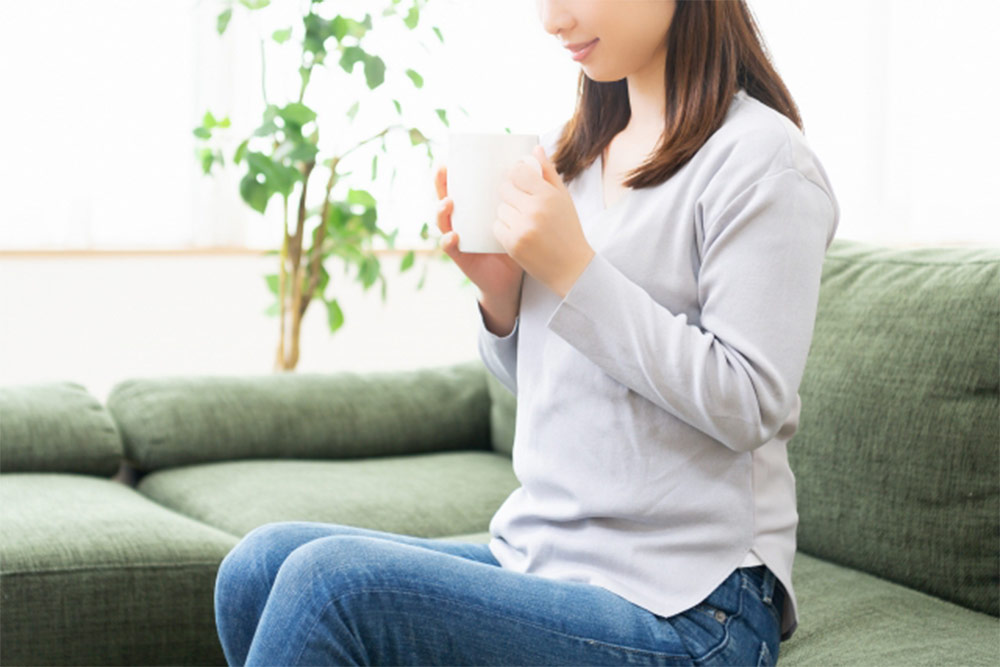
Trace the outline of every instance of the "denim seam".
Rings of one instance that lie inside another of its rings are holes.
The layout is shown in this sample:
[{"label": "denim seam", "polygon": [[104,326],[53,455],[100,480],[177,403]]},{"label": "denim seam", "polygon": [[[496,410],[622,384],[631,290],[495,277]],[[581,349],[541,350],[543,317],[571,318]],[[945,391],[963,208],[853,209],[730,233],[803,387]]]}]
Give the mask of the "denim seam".
[{"label": "denim seam", "polygon": [[745,591],[748,587],[749,582],[747,577],[741,571],[741,577],[742,581],[738,598],[738,602],[737,611],[733,614],[727,614],[725,621],[722,623],[724,632],[722,639],[711,649],[703,655],[699,656],[692,656],[696,661],[700,662],[709,659],[727,647],[731,639],[730,624],[733,619],[741,616],[743,612]]},{"label": "denim seam", "polygon": [[[319,613],[315,621],[307,634],[302,647],[293,664],[300,658],[316,626],[322,617],[334,603],[352,596],[376,593],[388,593],[399,594],[428,599],[437,602],[466,608],[498,618],[523,624],[546,632],[589,644],[641,655],[648,655],[671,659],[692,659],[691,654],[681,655],[662,652],[654,650],[634,648],[605,642],[587,637],[583,637],[562,632],[516,617],[497,613],[491,609],[464,603],[448,598],[401,589],[387,588],[375,588],[354,591],[340,595],[330,600]],[[725,638],[728,639],[728,627]]]},{"label": "denim seam", "polygon": [[[777,577],[772,572],[771,577],[773,578],[771,590],[771,595],[765,598],[762,585],[758,591],[761,600],[772,615],[780,627],[782,620],[781,615],[781,611],[774,603],[774,592],[779,584]],[[744,586],[757,588],[753,582],[743,573]],[[768,575],[765,572],[765,577]]]},{"label": "denim seam", "polygon": [[[760,600],[764,603],[765,607],[776,621],[780,630],[782,620],[780,610],[773,603],[773,597],[768,599],[770,601],[765,601],[763,597],[763,591],[757,591],[760,595]],[[743,577],[743,587],[752,590],[756,588],[756,586],[745,573],[741,573]],[[774,582],[775,588],[779,582],[775,576]]]}]

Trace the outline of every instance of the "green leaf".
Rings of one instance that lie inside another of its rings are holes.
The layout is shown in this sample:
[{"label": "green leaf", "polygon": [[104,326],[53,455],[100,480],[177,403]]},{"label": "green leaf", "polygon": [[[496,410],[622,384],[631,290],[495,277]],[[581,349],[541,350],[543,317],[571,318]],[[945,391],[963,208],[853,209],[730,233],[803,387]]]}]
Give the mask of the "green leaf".
[{"label": "green leaf", "polygon": [[403,258],[400,267],[399,271],[402,273],[411,268],[414,262],[415,258],[415,252],[411,249]]},{"label": "green leaf", "polygon": [[398,114],[402,114],[401,106],[399,102],[395,99],[392,100],[392,101],[396,108]]},{"label": "green leaf", "polygon": [[306,105],[298,102],[293,102],[288,104],[280,110],[279,114],[283,120],[302,126],[316,118],[316,113]]},{"label": "green leaf", "polygon": [[326,302],[328,318],[328,322],[331,333],[336,331],[344,324],[344,315],[338,302],[335,298]]},{"label": "green leaf", "polygon": [[197,138],[207,139],[211,138],[211,132],[203,127],[197,127],[193,129],[193,133]]},{"label": "green leaf", "polygon": [[213,115],[210,111],[206,111],[205,116],[204,114],[202,124],[205,129],[210,129],[216,126],[217,122]]},{"label": "green leaf", "polygon": [[330,34],[339,42],[347,35],[348,31],[347,19],[339,15],[330,20]]},{"label": "green leaf", "polygon": [[347,112],[347,116],[353,121],[358,110],[360,104],[360,100],[354,102]]},{"label": "green leaf", "polygon": [[368,231],[373,233],[376,231],[377,209],[373,207],[365,210],[361,217],[362,222],[364,226]]},{"label": "green leaf", "polygon": [[419,8],[415,5],[411,7],[407,15],[403,20],[405,24],[408,28],[412,30],[417,26],[419,19]]},{"label": "green leaf", "polygon": [[241,4],[248,8],[252,10],[261,9],[268,6],[270,4],[270,0],[239,0]]},{"label": "green leaf", "polygon": [[279,44],[282,44],[290,38],[292,33],[292,28],[291,27],[279,30],[275,30],[272,34],[272,39]]},{"label": "green leaf", "polygon": [[257,181],[254,173],[247,173],[240,182],[240,193],[243,200],[255,210],[262,214],[264,213],[271,193],[265,185]]},{"label": "green leaf", "polygon": [[438,27],[434,26],[432,29],[441,43],[444,43],[444,39],[440,30]]},{"label": "green leaf", "polygon": [[214,157],[214,156],[211,150],[207,148],[202,148],[197,151],[197,154],[201,162],[203,173],[207,174],[210,172]]},{"label": "green leaf", "polygon": [[267,185],[273,191],[279,192],[286,196],[290,195],[292,189],[301,176],[301,172],[296,168],[287,166],[273,160],[263,153],[251,151],[246,156],[251,169],[251,173],[256,172],[264,176]]},{"label": "green leaf", "polygon": [[429,224],[425,222],[422,226],[420,233],[420,237],[425,240],[429,238]]},{"label": "green leaf", "polygon": [[311,68],[305,67],[304,66],[299,68],[299,72],[301,81],[301,87],[303,88],[307,86],[310,80],[311,76]]},{"label": "green leaf", "polygon": [[411,128],[409,131],[409,136],[411,141],[411,145],[416,145],[421,143],[425,143],[428,141],[421,131],[415,128]]},{"label": "green leaf", "polygon": [[320,272],[320,276],[313,296],[325,300],[323,296],[327,285],[328,285],[330,276],[324,265],[320,262],[319,266]]},{"label": "green leaf", "polygon": [[305,36],[303,42],[303,50],[314,54],[315,58],[319,59],[326,54],[325,41],[332,36],[333,28],[332,22],[310,12],[303,18],[303,22],[305,29]]},{"label": "green leaf", "polygon": [[447,113],[445,109],[439,108],[435,110],[441,121],[446,127],[451,127],[447,118]]},{"label": "green leaf", "polygon": [[361,265],[359,271],[359,277],[365,290],[370,288],[378,277],[380,272],[380,264],[378,259],[372,255],[366,255]]},{"label": "green leaf", "polygon": [[416,88],[423,88],[423,77],[413,69],[407,69],[405,72],[407,76],[411,79]]},{"label": "green leaf", "polygon": [[277,296],[279,288],[279,274],[269,274],[264,276],[268,287],[271,292]]},{"label": "green leaf", "polygon": [[229,23],[232,16],[232,9],[230,8],[220,13],[217,18],[217,30],[220,35],[224,33]]},{"label": "green leaf", "polygon": [[256,136],[265,137],[270,136],[278,132],[281,129],[271,120],[266,121],[254,131],[252,136]]},{"label": "green leaf", "polygon": [[288,160],[294,163],[301,162],[309,162],[313,160],[318,153],[318,147],[314,142],[310,141],[301,140],[294,142],[294,147],[286,156]]},{"label": "green leaf", "polygon": [[268,307],[264,312],[265,315],[270,316],[280,316],[280,308],[279,303],[275,302]]},{"label": "green leaf", "polygon": [[359,204],[368,208],[376,207],[376,201],[372,195],[366,190],[354,189],[349,189],[347,200],[349,204]]},{"label": "green leaf", "polygon": [[385,69],[385,63],[379,56],[369,56],[365,61],[364,67],[367,85],[370,89],[374,89],[381,85],[384,81]]},{"label": "green leaf", "polygon": [[277,118],[280,112],[280,108],[276,105],[272,104],[268,104],[263,113],[262,119],[265,123],[270,122]]},{"label": "green leaf", "polygon": [[510,128],[509,127],[505,127],[504,129],[506,133],[510,134],[511,132]]},{"label": "green leaf", "polygon": [[353,72],[354,67],[357,62],[365,60],[367,54],[364,50],[357,46],[350,46],[343,49],[339,63],[343,70],[349,74]]},{"label": "green leaf", "polygon": [[377,168],[378,154],[373,155],[371,173],[371,179],[372,181],[376,180],[377,176]]},{"label": "green leaf", "polygon": [[242,142],[237,149],[234,155],[234,163],[239,164],[244,157],[246,153],[249,139]]}]

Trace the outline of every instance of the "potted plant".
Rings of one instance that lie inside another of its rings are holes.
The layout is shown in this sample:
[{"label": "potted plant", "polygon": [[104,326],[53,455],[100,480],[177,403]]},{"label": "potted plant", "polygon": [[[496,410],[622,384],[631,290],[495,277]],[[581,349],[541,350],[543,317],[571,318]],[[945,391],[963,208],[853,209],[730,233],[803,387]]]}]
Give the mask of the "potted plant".
[{"label": "potted plant", "polygon": [[[324,302],[331,334],[344,324],[344,315],[336,296],[328,290],[331,276],[324,263],[337,257],[345,264],[345,275],[352,266],[356,268],[355,279],[367,290],[380,280],[382,301],[386,300],[386,282],[372,244],[379,237],[393,249],[398,227],[389,234],[378,225],[377,200],[363,185],[348,185],[368,178],[369,174],[342,173],[337,169],[348,154],[381,144],[381,154],[386,152],[385,137],[394,132],[405,133],[412,147],[425,146],[429,163],[433,162],[432,142],[420,128],[402,122],[388,126],[336,154],[324,155],[316,113],[304,100],[315,67],[333,69],[339,77],[363,76],[369,92],[384,84],[387,67],[383,59],[366,48],[365,37],[374,30],[371,14],[358,19],[322,10],[335,3],[312,0],[301,24],[273,31],[269,38],[282,47],[301,49],[299,98],[282,104],[269,103],[264,89],[266,107],[260,125],[237,146],[232,161],[246,170],[239,185],[239,195],[248,206],[263,215],[274,195],[280,195],[284,222],[281,249],[267,252],[278,257],[278,272],[266,276],[266,284],[277,299],[267,312],[279,318],[278,346],[274,367],[276,371],[293,371],[299,359],[301,321],[314,299]],[[229,116],[218,119],[208,110],[193,134],[205,143],[195,151],[205,174],[210,174],[214,165],[225,166],[222,150],[212,143],[218,131],[230,126]],[[404,9],[402,0],[384,0],[380,5],[383,20],[400,20],[411,33],[418,28],[421,11],[430,0],[411,0]],[[233,15],[235,3],[231,0],[217,18],[217,31],[222,36]],[[238,4],[252,12],[268,7],[271,0],[238,0]],[[400,72],[418,89],[423,87],[423,77],[411,68]],[[355,99],[346,112],[347,121],[352,125],[363,99]],[[406,271],[414,264],[415,254],[412,249],[403,256],[399,270]],[[379,156],[376,150],[371,159],[370,179],[376,180]],[[448,128],[447,110],[436,108],[437,118]],[[396,115],[402,119],[403,111],[399,100],[392,99]],[[429,239],[429,224],[424,222],[419,236]],[[440,43],[445,41],[437,26],[431,28]],[[418,288],[423,288],[427,267],[426,260]],[[445,261],[451,259],[439,249],[433,254]],[[260,50],[263,67],[264,43]]]}]

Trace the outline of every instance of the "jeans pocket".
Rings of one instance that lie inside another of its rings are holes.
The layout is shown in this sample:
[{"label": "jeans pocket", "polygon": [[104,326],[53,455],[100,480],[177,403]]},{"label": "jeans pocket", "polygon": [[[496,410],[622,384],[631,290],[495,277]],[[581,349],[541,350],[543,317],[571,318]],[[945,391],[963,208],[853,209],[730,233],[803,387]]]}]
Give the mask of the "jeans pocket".
[{"label": "jeans pocket", "polygon": [[731,641],[731,628],[743,614],[744,596],[741,577],[735,575],[729,578],[702,602],[687,610],[671,618],[671,622],[684,641],[693,659],[696,664],[710,663],[713,658],[726,650]]}]

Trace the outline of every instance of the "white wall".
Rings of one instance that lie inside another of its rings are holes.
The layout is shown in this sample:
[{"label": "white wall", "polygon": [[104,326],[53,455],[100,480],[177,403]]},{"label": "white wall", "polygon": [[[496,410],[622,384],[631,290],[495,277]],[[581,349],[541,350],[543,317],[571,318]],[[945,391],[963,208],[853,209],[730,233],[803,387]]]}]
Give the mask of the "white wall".
[{"label": "white wall", "polygon": [[[263,315],[272,300],[261,276],[274,271],[274,259],[243,255],[158,256],[0,259],[0,385],[67,380],[81,383],[102,401],[115,382],[132,377],[190,374],[263,374],[272,373],[278,337],[277,318]],[[386,305],[381,302],[378,283],[366,292],[339,272],[330,276],[345,315],[345,326],[331,336],[323,303],[310,305],[303,322],[298,372],[366,371],[425,367],[478,358],[476,290],[452,263],[430,262],[425,287],[416,289],[426,255],[404,274],[398,274],[399,256],[382,256],[388,287]]]}]

